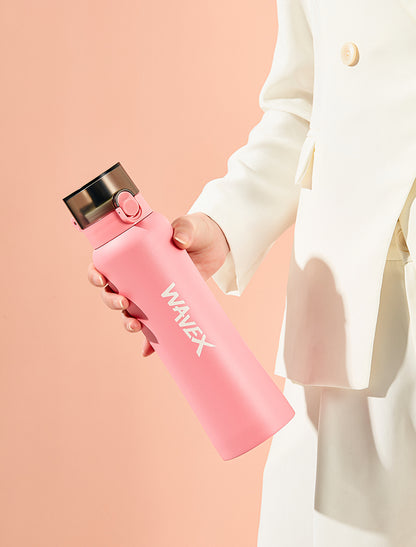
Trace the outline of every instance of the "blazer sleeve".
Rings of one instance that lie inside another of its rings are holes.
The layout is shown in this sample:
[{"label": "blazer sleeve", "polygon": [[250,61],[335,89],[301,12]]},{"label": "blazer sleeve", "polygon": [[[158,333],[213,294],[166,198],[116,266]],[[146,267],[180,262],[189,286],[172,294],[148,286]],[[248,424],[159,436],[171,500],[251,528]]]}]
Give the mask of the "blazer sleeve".
[{"label": "blazer sleeve", "polygon": [[208,181],[186,214],[203,212],[212,218],[220,227],[228,240],[230,250],[223,264],[212,277],[224,294],[241,295],[262,260],[278,237],[295,221],[299,199],[300,187],[294,183],[300,152],[308,131],[312,108],[314,70],[313,41],[307,5],[308,0],[277,0],[278,31],[271,69],[260,92],[259,103],[263,113],[261,121],[250,130],[247,143],[235,151],[228,159],[226,176]]}]

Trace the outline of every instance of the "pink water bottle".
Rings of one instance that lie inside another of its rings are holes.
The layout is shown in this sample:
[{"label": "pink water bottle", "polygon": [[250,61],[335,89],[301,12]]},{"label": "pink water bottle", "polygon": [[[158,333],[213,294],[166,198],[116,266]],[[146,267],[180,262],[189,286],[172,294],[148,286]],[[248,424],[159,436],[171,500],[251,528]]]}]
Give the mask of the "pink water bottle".
[{"label": "pink water bottle", "polygon": [[143,332],[184,395],[220,456],[225,460],[235,458],[262,443],[289,422],[294,415],[294,411],[282,393],[246,345],[216,299],[185,249],[179,249],[172,240],[173,228],[166,217],[152,210],[119,162],[63,199],[73,215],[73,222],[78,229],[82,230],[94,248],[92,257],[95,267],[107,277],[111,289],[127,297],[131,303],[127,311],[143,324]]}]

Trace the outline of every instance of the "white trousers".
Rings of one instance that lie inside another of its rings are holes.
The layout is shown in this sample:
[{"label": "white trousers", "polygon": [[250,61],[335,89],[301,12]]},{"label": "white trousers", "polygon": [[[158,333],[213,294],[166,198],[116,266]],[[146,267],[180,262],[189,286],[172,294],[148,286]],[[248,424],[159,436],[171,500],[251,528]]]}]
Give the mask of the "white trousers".
[{"label": "white trousers", "polygon": [[386,260],[373,353],[370,386],[364,390],[343,389],[317,386],[304,386],[287,379],[284,392],[296,413],[292,421],[273,436],[263,475],[263,485],[257,547],[416,547],[416,198],[416,180],[396,225]]}]

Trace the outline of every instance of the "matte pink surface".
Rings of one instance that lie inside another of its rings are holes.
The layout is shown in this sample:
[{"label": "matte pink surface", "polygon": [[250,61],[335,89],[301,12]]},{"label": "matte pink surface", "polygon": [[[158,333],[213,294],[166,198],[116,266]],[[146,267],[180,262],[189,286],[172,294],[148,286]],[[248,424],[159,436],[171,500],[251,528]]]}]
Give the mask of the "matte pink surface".
[{"label": "matte pink surface", "polygon": [[[179,249],[172,240],[173,229],[168,219],[156,210],[148,214],[149,207],[139,191],[135,202],[144,212],[142,219],[130,218],[134,224],[127,231],[116,210],[100,219],[85,231],[98,230],[105,235],[92,253],[94,265],[109,281],[113,290],[127,297],[130,302],[129,313],[142,321],[144,333],[180,389],[220,456],[225,460],[240,456],[265,441],[292,419],[295,413],[285,397],[247,346],[193,263],[186,250]],[[154,384],[151,389],[158,390]]]},{"label": "matte pink surface", "polygon": [[[105,166],[121,161],[151,205],[172,220],[188,209],[206,181],[225,174],[227,157],[247,140],[249,130],[261,117],[257,96],[271,66],[277,28],[275,0],[243,3],[237,0],[204,2],[80,1],[63,2],[18,0],[2,3],[0,43],[2,54],[1,118],[2,186],[1,214],[2,254],[0,273],[1,298],[0,425],[0,545],[4,547],[184,547],[252,547],[256,544],[263,471],[270,440],[235,460],[222,462],[158,355],[142,358],[143,333],[131,334],[123,329],[120,312],[108,309],[101,300],[101,290],[87,283],[87,267],[91,259],[91,244],[73,227],[62,197],[93,178]],[[273,247],[241,298],[223,295],[211,279],[209,284],[240,334],[261,364],[272,375],[283,310],[292,233],[290,229]]]}]

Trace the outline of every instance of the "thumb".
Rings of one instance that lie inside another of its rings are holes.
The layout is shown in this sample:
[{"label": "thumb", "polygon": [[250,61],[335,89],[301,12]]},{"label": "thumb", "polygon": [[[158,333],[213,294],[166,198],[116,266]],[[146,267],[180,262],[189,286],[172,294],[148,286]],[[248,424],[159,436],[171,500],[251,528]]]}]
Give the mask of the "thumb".
[{"label": "thumb", "polygon": [[208,228],[207,224],[202,217],[200,213],[195,213],[193,214],[185,215],[177,218],[172,222],[173,232],[173,240],[177,247],[191,251],[204,246],[204,240],[208,239]]}]

